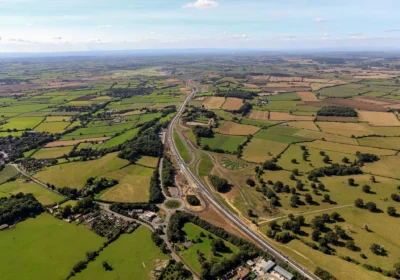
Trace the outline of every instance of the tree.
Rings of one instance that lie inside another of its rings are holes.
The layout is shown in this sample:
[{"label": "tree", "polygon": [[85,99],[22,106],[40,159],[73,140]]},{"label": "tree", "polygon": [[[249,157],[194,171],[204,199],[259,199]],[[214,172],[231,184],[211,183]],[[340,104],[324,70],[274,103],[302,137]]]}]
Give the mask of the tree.
[{"label": "tree", "polygon": [[388,215],[392,216],[396,216],[397,214],[397,213],[395,208],[390,206],[390,207],[387,208],[387,211]]},{"label": "tree", "polygon": [[371,176],[370,179],[372,183],[376,183],[376,179],[375,176]]},{"label": "tree", "polygon": [[325,191],[325,185],[324,184],[320,182],[319,184],[318,182],[318,189],[322,191]]},{"label": "tree", "polygon": [[291,180],[296,180],[296,178],[294,174],[291,174],[290,177]]},{"label": "tree", "polygon": [[102,262],[102,265],[105,270],[108,271],[112,270],[112,267],[109,265],[107,260],[106,260]]},{"label": "tree", "polygon": [[333,212],[330,216],[332,220],[339,221],[341,218],[340,214],[336,212]]},{"label": "tree", "polygon": [[200,205],[200,201],[197,197],[196,195],[187,195],[186,200],[187,198],[188,203],[193,206],[196,206]]},{"label": "tree", "polygon": [[291,203],[291,206],[294,207],[295,207],[299,204],[300,200],[298,196],[299,195],[293,194],[295,195],[292,195],[290,199]]},{"label": "tree", "polygon": [[296,184],[296,188],[301,191],[304,190],[304,185],[299,179]]},{"label": "tree", "polygon": [[297,161],[294,157],[292,160],[291,158],[291,163],[296,164],[297,162]]},{"label": "tree", "polygon": [[364,185],[362,188],[362,190],[366,193],[370,193],[371,191],[371,187],[367,185]]},{"label": "tree", "polygon": [[325,156],[325,152],[323,151],[321,151],[319,152],[321,156]]},{"label": "tree", "polygon": [[226,179],[218,177],[218,176],[213,175],[209,174],[208,177],[210,179],[211,183],[215,189],[219,192],[221,192],[228,187],[229,187],[229,183]]},{"label": "tree", "polygon": [[355,186],[355,180],[353,178],[349,178],[348,181],[348,185],[351,186]]},{"label": "tree", "polygon": [[323,198],[323,202],[330,202],[330,195],[328,194],[324,194]]},{"label": "tree", "polygon": [[327,164],[330,163],[330,159],[329,156],[326,155],[325,157],[324,155],[323,162]]},{"label": "tree", "polygon": [[342,162],[348,164],[349,162],[349,158],[345,157],[343,157]]},{"label": "tree", "polygon": [[246,181],[246,184],[252,187],[254,187],[256,185],[254,180],[250,178],[249,177]]},{"label": "tree", "polygon": [[347,240],[345,244],[345,247],[350,250],[352,251],[356,251],[357,249],[357,248],[353,240]]},{"label": "tree", "polygon": [[292,238],[291,234],[289,232],[285,231],[281,232],[278,232],[275,236],[275,240],[281,243],[285,243],[289,242]]},{"label": "tree", "polygon": [[339,240],[337,235],[332,231],[329,231],[329,232],[325,234],[325,239],[330,243],[334,245],[337,245],[338,241]]},{"label": "tree", "polygon": [[292,172],[293,175],[297,176],[301,175],[300,174],[298,169],[293,169]]},{"label": "tree", "polygon": [[392,201],[393,200],[397,202],[400,202],[400,196],[397,194],[391,194]]},{"label": "tree", "polygon": [[211,245],[212,251],[215,255],[216,252],[223,252],[226,248],[226,246],[223,240],[218,238],[219,239],[214,239],[211,241]]},{"label": "tree", "polygon": [[364,203],[362,199],[358,198],[360,199],[356,199],[354,203],[355,206],[359,208],[363,208],[364,207]]},{"label": "tree", "polygon": [[62,209],[62,213],[61,213],[63,218],[66,218],[72,214],[72,206],[68,204],[69,205],[67,205]]},{"label": "tree", "polygon": [[336,280],[336,278],[331,274],[327,271],[319,267],[317,267],[314,272],[316,276],[317,276],[323,280]]},{"label": "tree", "polygon": [[311,195],[307,193],[306,195],[305,193],[305,200],[308,204],[312,204],[313,203],[313,199]]},{"label": "tree", "polygon": [[321,232],[318,230],[314,230],[312,233],[312,240],[317,242],[320,238],[321,236]]},{"label": "tree", "polygon": [[372,202],[369,202],[365,204],[365,208],[367,209],[371,212],[376,212],[377,210],[377,208],[376,203]]},{"label": "tree", "polygon": [[379,255],[384,255],[386,254],[386,250],[380,245],[376,243],[372,243],[374,244],[371,244],[370,249],[374,254]]}]

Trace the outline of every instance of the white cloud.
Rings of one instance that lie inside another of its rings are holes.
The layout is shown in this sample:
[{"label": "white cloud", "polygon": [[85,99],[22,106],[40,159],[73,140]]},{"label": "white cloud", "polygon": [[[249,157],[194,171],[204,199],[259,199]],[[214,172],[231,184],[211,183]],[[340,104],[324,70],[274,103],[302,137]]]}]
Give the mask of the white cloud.
[{"label": "white cloud", "polygon": [[62,37],[53,37],[53,40],[62,40]]},{"label": "white cloud", "polygon": [[349,33],[348,35],[352,37],[358,37],[362,35],[362,33]]},{"label": "white cloud", "polygon": [[400,29],[388,29],[386,30],[384,31],[386,32],[400,32]]},{"label": "white cloud", "polygon": [[113,26],[109,24],[104,24],[106,25],[98,25],[94,27],[96,28],[103,29],[110,28]]},{"label": "white cloud", "polygon": [[323,31],[336,30],[334,28],[324,27],[320,27],[322,28],[317,28],[315,29],[319,31]]},{"label": "white cloud", "polygon": [[190,8],[203,9],[214,8],[218,6],[219,5],[218,2],[211,0],[196,0],[196,2],[190,3],[184,5],[183,8]]},{"label": "white cloud", "polygon": [[324,37],[328,37],[331,36],[327,33],[324,33],[323,35]]},{"label": "white cloud", "polygon": [[320,23],[326,22],[329,21],[323,18],[317,18],[313,21]]}]

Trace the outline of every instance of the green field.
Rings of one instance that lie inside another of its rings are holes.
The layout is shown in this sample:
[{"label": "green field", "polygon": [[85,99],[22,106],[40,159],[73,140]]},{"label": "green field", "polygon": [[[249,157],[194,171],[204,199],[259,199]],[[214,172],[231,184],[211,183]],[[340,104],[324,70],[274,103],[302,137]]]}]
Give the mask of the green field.
[{"label": "green field", "polygon": [[363,138],[357,139],[358,143],[363,146],[367,146],[380,148],[387,149],[400,150],[400,137],[367,137]]},{"label": "green field", "polygon": [[13,117],[15,118],[10,118],[5,125],[1,125],[0,128],[1,130],[14,129],[20,130],[33,129],[41,122],[42,122],[44,118],[40,117]]},{"label": "green field", "polygon": [[58,133],[62,133],[66,127],[70,125],[70,123],[68,122],[46,122],[42,123],[34,129],[37,131],[41,132]]},{"label": "green field", "polygon": [[236,246],[224,240],[225,245],[229,248],[229,252],[218,252],[218,256],[213,256],[211,249],[211,240],[208,236],[210,233],[214,240],[215,239],[219,238],[214,235],[192,223],[186,223],[182,229],[185,233],[187,239],[192,240],[200,236],[201,231],[207,236],[201,238],[203,242],[199,243],[195,243],[186,250],[184,249],[179,253],[182,257],[188,264],[193,270],[200,274],[201,270],[201,266],[198,260],[196,251],[198,250],[203,253],[208,260],[214,257],[219,260],[230,257],[239,250]]},{"label": "green field", "polygon": [[232,153],[236,151],[239,145],[243,143],[247,137],[243,136],[232,136],[219,134],[215,134],[213,138],[201,138],[201,144],[203,147],[206,145],[213,149],[221,149]]},{"label": "green field", "polygon": [[198,165],[198,174],[202,177],[206,176],[211,173],[212,168],[213,170],[214,165],[212,161],[209,156],[208,157],[205,153],[201,153],[201,158]]},{"label": "green field", "polygon": [[[140,227],[130,234],[125,234],[121,236],[114,242],[102,251],[95,261],[90,263],[84,271],[76,275],[73,279],[120,280],[127,279],[151,279],[152,271],[161,263],[160,260],[164,261],[169,259],[168,255],[163,254],[160,249],[156,247],[151,238],[151,231],[141,225]],[[112,271],[105,271],[102,265],[102,261],[107,261],[112,268]]]},{"label": "green field", "polygon": [[139,130],[139,128],[135,128],[135,129],[128,130],[128,131],[118,136],[112,138],[106,141],[102,147],[103,149],[110,148],[123,144],[124,142],[132,139],[138,134]]},{"label": "green field", "polygon": [[110,153],[99,159],[90,161],[69,163],[48,167],[47,169],[36,174],[35,177],[39,180],[45,183],[49,183],[54,185],[57,187],[61,187],[68,186],[66,187],[82,189],[88,177],[99,177],[103,176],[107,173],[118,169],[129,164],[128,160],[121,159],[117,157],[117,153]]},{"label": "green field", "polygon": [[233,161],[227,158],[222,158],[221,162],[222,166],[230,170],[239,170],[245,168],[249,167],[248,166],[247,164],[244,164]]},{"label": "green field", "polygon": [[368,88],[361,88],[365,86],[361,84],[349,84],[347,85],[337,86],[325,88],[321,90],[318,91],[320,95],[324,96],[333,97],[350,97],[358,95],[358,94],[370,91]]},{"label": "green field", "polygon": [[25,182],[21,179],[19,179],[14,181],[8,182],[0,185],[0,192],[12,194],[16,194],[20,192],[25,193],[32,193],[39,202],[44,205],[49,205],[58,202],[62,201],[65,197],[50,190],[34,182]]},{"label": "green field", "polygon": [[14,167],[9,165],[5,165],[4,169],[0,171],[0,184],[4,183],[5,182],[9,179],[19,174],[19,173]]},{"label": "green field", "polygon": [[0,257],[0,262],[1,278],[6,280],[21,279],[65,279],[71,271],[73,266],[80,261],[85,259],[85,253],[89,251],[94,251],[98,249],[105,240],[83,226],[76,226],[55,218],[47,214],[43,214],[38,217],[29,219],[23,222],[17,224],[16,229],[11,230],[0,231],[0,248],[3,257]]},{"label": "green field", "polygon": [[36,159],[37,159],[58,158],[64,156],[62,155],[67,155],[72,151],[73,147],[74,146],[68,146],[64,147],[60,147],[48,148],[43,148],[38,151],[34,153],[32,157]]},{"label": "green field", "polygon": [[[280,134],[272,133],[268,133],[269,129],[265,130],[262,130],[255,134],[254,137],[255,138],[271,141],[273,141],[285,144],[289,144],[293,143],[306,141],[310,141],[312,139],[295,136]],[[294,131],[297,129],[293,129]]]},{"label": "green field", "polygon": [[149,192],[150,180],[153,173],[154,169],[141,166],[137,165],[131,165],[108,173],[103,175],[105,177],[115,179],[119,181],[119,184],[107,190],[101,194],[100,199],[108,201],[119,202],[147,202],[149,199]]},{"label": "green field", "polygon": [[185,162],[188,163],[190,162],[191,158],[190,154],[182,140],[177,132],[174,132],[173,136],[176,147],[177,148],[180,155]]}]

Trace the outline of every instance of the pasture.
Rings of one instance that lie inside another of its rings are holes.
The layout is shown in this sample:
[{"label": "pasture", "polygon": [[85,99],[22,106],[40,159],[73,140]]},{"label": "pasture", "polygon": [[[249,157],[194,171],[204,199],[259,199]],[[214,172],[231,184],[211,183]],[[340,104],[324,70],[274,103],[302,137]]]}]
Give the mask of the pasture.
[{"label": "pasture", "polygon": [[19,173],[13,166],[9,165],[5,165],[3,170],[0,171],[0,184],[4,183],[5,182],[11,178],[17,176]]},{"label": "pasture", "polygon": [[83,226],[76,226],[55,218],[45,213],[44,213],[36,218],[31,218],[17,224],[15,229],[2,231],[0,233],[0,249],[2,253],[0,264],[2,279],[65,279],[71,271],[74,265],[85,258],[85,253],[89,251],[95,251],[107,240],[100,237]]},{"label": "pasture", "polygon": [[269,160],[283,152],[287,148],[288,144],[269,140],[265,140],[260,138],[254,138],[243,148],[243,154],[242,158],[247,161],[252,162],[259,163],[264,161]]},{"label": "pasture", "polygon": [[68,122],[43,122],[35,128],[36,131],[43,132],[47,132],[55,134],[56,133],[63,133],[66,128],[66,127],[70,125],[70,123]]},{"label": "pasture", "polygon": [[68,154],[72,151],[73,147],[71,146],[67,146],[63,147],[43,148],[33,154],[32,157],[36,159],[41,159],[58,158]]},{"label": "pasture", "polygon": [[[211,250],[211,239],[207,236],[211,235],[213,239],[218,239],[218,237],[192,223],[186,223],[182,229],[186,236],[187,240],[193,240],[198,237],[202,239],[202,242],[198,243],[194,243],[186,249],[182,249],[179,254],[188,264],[196,273],[200,274],[201,270],[201,266],[198,260],[197,254],[197,250],[204,254],[204,255],[207,260],[211,260],[212,258],[216,258],[217,260],[221,260],[225,258],[229,259],[235,253],[239,250],[236,246],[226,241],[223,241],[228,249],[224,252],[220,252],[216,255],[213,254]],[[200,233],[202,233],[207,237],[200,237]]]},{"label": "pasture", "polygon": [[34,177],[42,182],[49,183],[61,188],[66,186],[72,188],[82,189],[88,177],[102,177],[106,174],[129,164],[128,160],[121,159],[117,157],[117,153],[110,153],[98,159],[89,161],[79,162],[73,162],[49,167],[43,171],[38,172]]},{"label": "pasture", "polygon": [[17,180],[1,184],[0,187],[0,192],[12,194],[14,195],[20,192],[25,193],[32,193],[37,200],[43,205],[48,205],[62,201],[65,197],[50,190],[45,187],[38,184],[32,181],[31,182],[27,182],[22,179],[17,179]]},{"label": "pasture", "polygon": [[13,129],[20,130],[33,129],[43,121],[45,119],[42,117],[15,117],[7,120],[7,123],[3,125],[0,125],[0,129],[3,130],[11,129],[12,131]]},{"label": "pasture", "polygon": [[153,175],[154,169],[141,166],[137,165],[129,165],[129,166],[104,174],[105,177],[118,180],[119,182],[117,185],[107,190],[100,195],[99,198],[106,201],[119,202],[147,202],[149,199],[149,189],[151,176]]},{"label": "pasture", "polygon": [[225,151],[227,151],[231,153],[235,152],[240,144],[241,144],[245,141],[246,137],[242,136],[231,136],[219,134],[215,134],[213,138],[201,138],[201,144],[203,147],[206,145],[213,149],[221,149]]},{"label": "pasture", "polygon": [[[151,275],[156,266],[162,265],[164,263],[169,260],[169,256],[162,253],[158,247],[157,248],[151,238],[151,234],[150,230],[143,226],[141,226],[130,234],[123,234],[114,242],[102,251],[95,261],[91,262],[83,272],[79,273],[71,279],[94,279],[98,280],[121,279],[151,279]],[[113,269],[109,271],[105,271],[102,264],[105,260]]]}]

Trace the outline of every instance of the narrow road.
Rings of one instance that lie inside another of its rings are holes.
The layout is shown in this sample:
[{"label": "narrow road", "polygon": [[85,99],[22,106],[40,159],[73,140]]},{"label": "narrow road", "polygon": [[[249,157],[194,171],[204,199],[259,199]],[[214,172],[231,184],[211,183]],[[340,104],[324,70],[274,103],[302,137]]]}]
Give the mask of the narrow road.
[{"label": "narrow road", "polygon": [[176,115],[172,120],[168,129],[169,134],[168,139],[172,151],[176,157],[180,167],[188,182],[197,188],[198,192],[201,192],[220,212],[224,216],[246,235],[272,255],[278,260],[286,263],[305,277],[309,279],[319,279],[310,272],[294,261],[290,259],[276,248],[275,246],[269,243],[261,236],[250,228],[219,201],[198,178],[197,176],[192,173],[188,165],[184,162],[177,149],[173,137],[172,137],[174,129],[179,119],[183,113],[188,103],[196,94],[196,88],[193,86],[191,81],[187,81],[193,89],[179,109],[178,113]]}]

